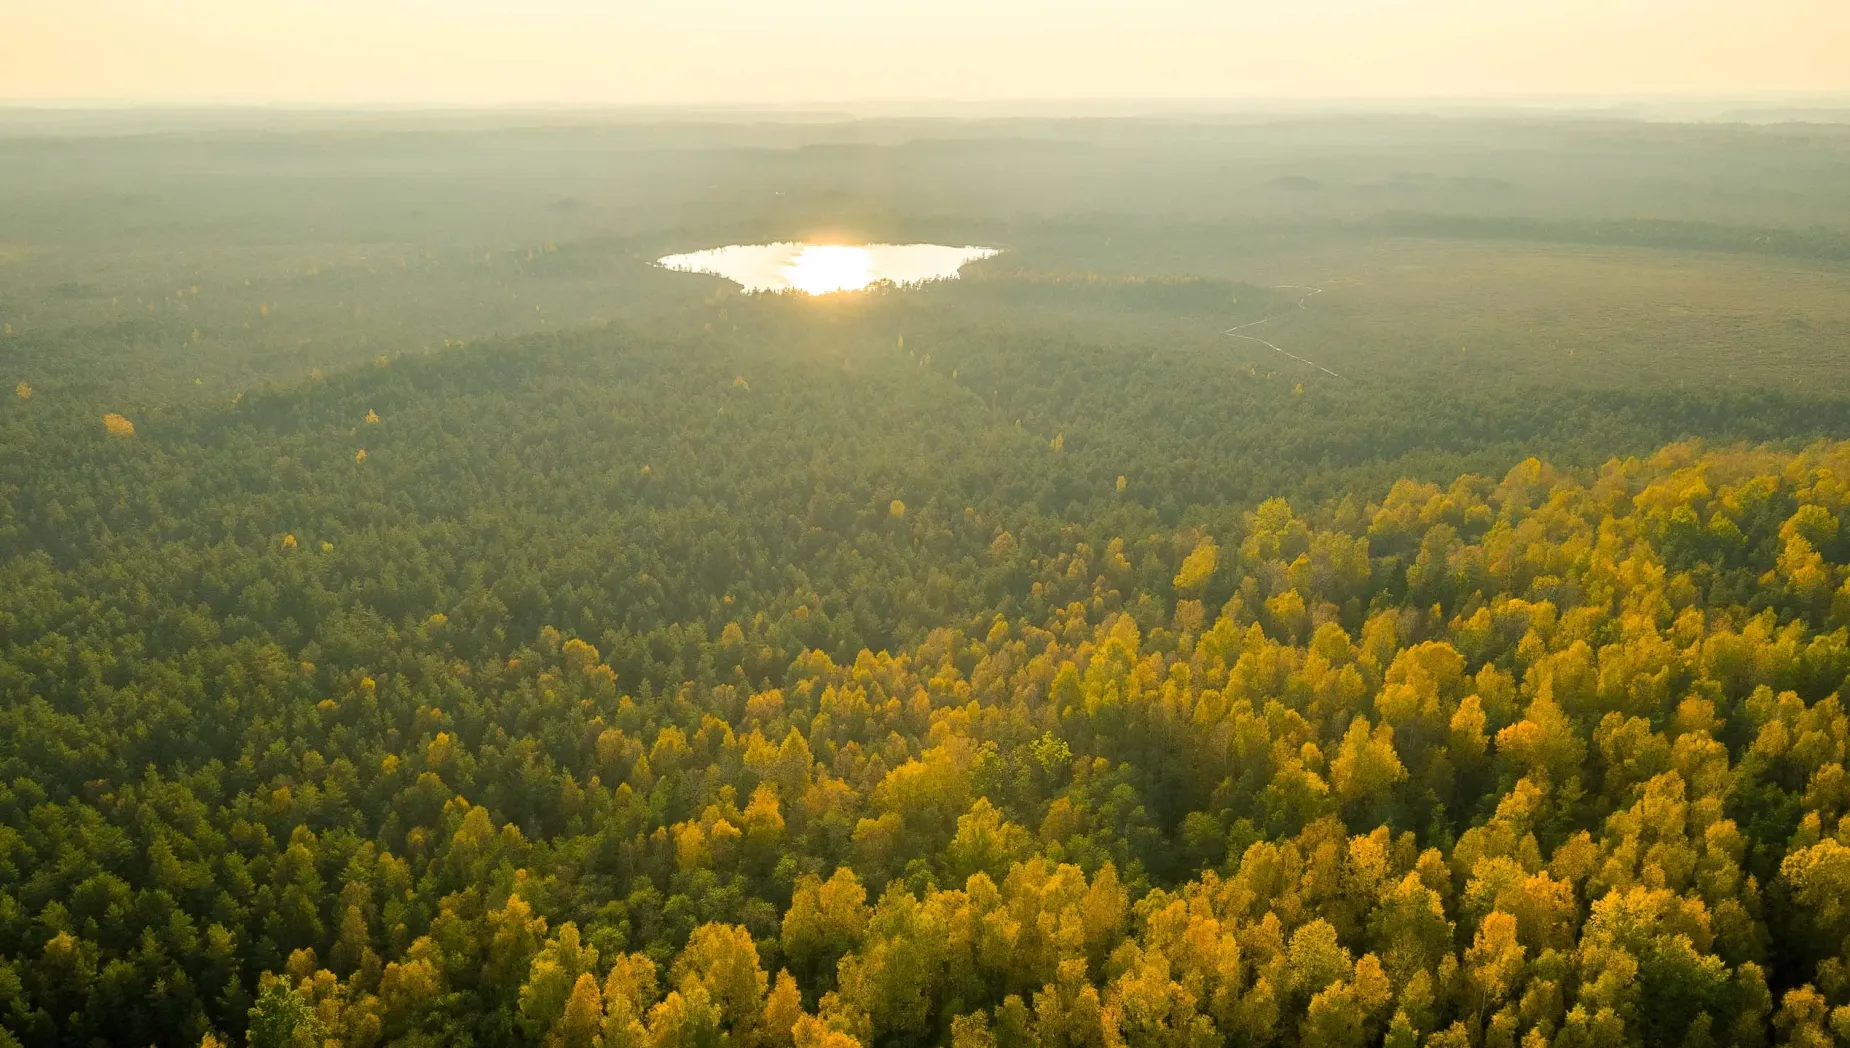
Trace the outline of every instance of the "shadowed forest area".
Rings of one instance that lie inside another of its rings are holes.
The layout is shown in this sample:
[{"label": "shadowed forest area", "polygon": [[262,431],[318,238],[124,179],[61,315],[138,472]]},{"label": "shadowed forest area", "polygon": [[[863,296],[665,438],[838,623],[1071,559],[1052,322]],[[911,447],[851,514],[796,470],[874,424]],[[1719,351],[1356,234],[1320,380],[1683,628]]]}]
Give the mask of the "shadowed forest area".
[{"label": "shadowed forest area", "polygon": [[[1850,1038],[1850,716],[1850,124],[1658,124],[1592,116],[678,122],[581,114],[172,114],[136,125],[0,112],[0,469],[0,1044],[683,1048],[1008,1048],[1826,1046]],[[956,281],[817,297],[741,294],[724,280],[655,268],[664,253],[792,239],[994,245]]]}]

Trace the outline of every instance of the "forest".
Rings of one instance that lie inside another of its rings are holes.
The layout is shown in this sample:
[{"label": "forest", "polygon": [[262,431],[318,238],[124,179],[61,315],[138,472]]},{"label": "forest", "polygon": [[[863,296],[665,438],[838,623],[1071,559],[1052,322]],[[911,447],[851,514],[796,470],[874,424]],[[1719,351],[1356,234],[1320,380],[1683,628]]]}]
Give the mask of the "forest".
[{"label": "forest", "polygon": [[[1840,365],[1850,345],[1850,138],[1831,126],[1373,119],[577,126],[503,116],[483,124],[177,125],[149,133],[0,122],[0,606],[0,1046],[639,1048],[1610,1048],[1850,1044],[1850,389]],[[650,267],[661,251],[806,235],[997,244],[956,282],[819,297],[741,295],[718,280]],[[1284,350],[1226,337],[1244,323]]]}]

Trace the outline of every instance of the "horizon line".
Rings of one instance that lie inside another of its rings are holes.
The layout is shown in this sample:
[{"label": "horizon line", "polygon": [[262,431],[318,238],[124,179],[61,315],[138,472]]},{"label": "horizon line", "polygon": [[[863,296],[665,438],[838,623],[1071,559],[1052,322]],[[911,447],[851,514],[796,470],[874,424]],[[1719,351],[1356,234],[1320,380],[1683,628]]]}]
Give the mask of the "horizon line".
[{"label": "horizon line", "polygon": [[0,97],[0,110],[175,110],[214,111],[393,112],[626,111],[831,112],[869,108],[941,107],[978,108],[1031,107],[1220,107],[1436,105],[1586,105],[1768,103],[1772,102],[1850,105],[1850,88],[1821,90],[1758,89],[1721,92],[1668,90],[1619,93],[1596,92],[1415,94],[1368,96],[1332,94],[1264,94],[1196,96],[1088,96],[965,98],[938,96],[901,96],[844,100],[660,102],[651,101],[535,99],[485,100],[407,99],[353,100],[276,98],[243,99],[80,97],[62,98]]}]

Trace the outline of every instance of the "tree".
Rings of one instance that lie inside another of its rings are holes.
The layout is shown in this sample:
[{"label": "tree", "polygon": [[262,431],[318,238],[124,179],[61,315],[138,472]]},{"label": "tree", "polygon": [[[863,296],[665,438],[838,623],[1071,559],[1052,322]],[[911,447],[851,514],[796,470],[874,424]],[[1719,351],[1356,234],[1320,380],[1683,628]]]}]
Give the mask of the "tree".
[{"label": "tree", "polygon": [[648,1048],[720,1048],[728,1043],[720,1010],[710,998],[704,985],[696,980],[683,990],[671,991],[665,999],[650,1010],[648,1021]]},{"label": "tree", "polygon": [[503,998],[515,999],[528,976],[531,963],[545,941],[547,923],[544,917],[534,915],[530,906],[517,893],[509,896],[503,907],[487,915],[488,929],[487,956],[482,978],[485,988]]},{"label": "tree", "polygon": [[1348,804],[1378,807],[1385,801],[1389,789],[1408,777],[1393,745],[1393,728],[1384,724],[1372,730],[1366,718],[1358,716],[1351,723],[1331,764],[1331,781],[1338,795]]},{"label": "tree", "polygon": [[318,1048],[325,1033],[325,1027],[308,1000],[281,980],[273,977],[265,981],[249,1013],[248,1042],[252,1048]]},{"label": "tree", "polygon": [[696,986],[718,1011],[720,1021],[736,1043],[747,1048],[758,1042],[768,978],[760,964],[756,944],[743,926],[708,923],[696,929],[676,963],[673,974],[676,985],[692,1000],[691,992]]},{"label": "tree", "polygon": [[1219,549],[1212,539],[1204,537],[1184,559],[1171,584],[1178,593],[1195,594],[1203,589],[1217,568]]},{"label": "tree", "polygon": [[[581,943],[577,926],[569,921],[562,924],[555,935],[532,959],[527,978],[518,992],[518,1010],[522,1026],[533,1037],[542,1037],[560,1022],[572,1000],[581,990],[580,983],[590,976],[597,963],[597,949]],[[600,995],[597,1012],[601,1017],[603,1009]],[[597,990],[594,977],[590,983],[592,992]]]},{"label": "tree", "polygon": [[650,1036],[642,1023],[658,995],[655,963],[644,954],[620,954],[607,975],[601,995],[605,1013],[602,1031],[603,1048],[640,1048]]},{"label": "tree", "polygon": [[604,1016],[602,997],[595,978],[587,972],[578,977],[561,1016],[548,1034],[546,1041],[549,1048],[598,1048],[603,1044],[602,1031]]},{"label": "tree", "polygon": [[872,912],[866,903],[867,894],[850,866],[837,867],[826,883],[814,875],[804,875],[796,884],[791,903],[782,920],[781,944],[785,954],[811,978],[826,982],[839,958],[860,945]]},{"label": "tree", "polygon": [[983,796],[973,802],[968,813],[959,817],[956,832],[945,850],[948,872],[959,881],[979,872],[988,873],[993,881],[1005,877],[1012,863],[1027,858],[1035,848],[1033,838],[1025,829],[1005,821],[998,810]]}]

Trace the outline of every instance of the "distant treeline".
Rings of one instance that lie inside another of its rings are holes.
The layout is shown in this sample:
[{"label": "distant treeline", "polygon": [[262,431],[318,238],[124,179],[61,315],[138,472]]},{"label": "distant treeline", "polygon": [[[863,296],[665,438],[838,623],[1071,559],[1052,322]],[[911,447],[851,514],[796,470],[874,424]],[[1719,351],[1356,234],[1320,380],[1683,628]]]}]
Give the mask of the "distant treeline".
[{"label": "distant treeline", "polygon": [[1475,239],[1525,240],[1744,253],[1833,261],[1850,261],[1850,231],[1822,226],[1795,229],[1644,218],[1617,220],[1568,220],[1506,216],[1487,217],[1428,213],[1393,212],[1364,220],[1361,224],[1373,231],[1403,235]]}]

